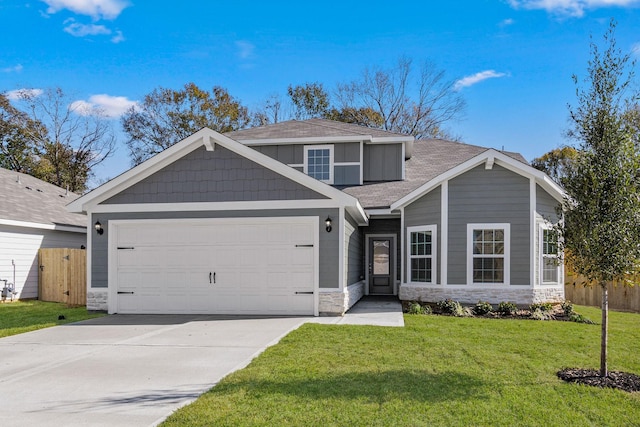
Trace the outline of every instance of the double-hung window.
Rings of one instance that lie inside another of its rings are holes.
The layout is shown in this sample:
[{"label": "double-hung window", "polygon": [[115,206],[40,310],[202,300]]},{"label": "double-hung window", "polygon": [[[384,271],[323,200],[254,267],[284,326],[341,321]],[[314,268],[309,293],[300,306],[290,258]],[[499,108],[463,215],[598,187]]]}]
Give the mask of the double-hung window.
[{"label": "double-hung window", "polygon": [[467,271],[468,281],[474,284],[509,284],[510,259],[509,257],[510,251],[510,224],[468,224],[467,229]]},{"label": "double-hung window", "polygon": [[407,269],[408,278],[410,283],[436,284],[436,278],[437,230],[435,225],[428,226],[421,226],[407,227],[407,260],[408,264]]},{"label": "double-hung window", "polygon": [[318,180],[329,184],[333,184],[333,170],[334,166],[333,145],[319,145],[317,146],[305,146],[304,151],[304,172],[308,175]]},{"label": "double-hung window", "polygon": [[544,284],[558,284],[560,276],[560,266],[558,250],[558,233],[549,227],[542,226],[540,230],[540,254],[541,276],[541,282]]}]

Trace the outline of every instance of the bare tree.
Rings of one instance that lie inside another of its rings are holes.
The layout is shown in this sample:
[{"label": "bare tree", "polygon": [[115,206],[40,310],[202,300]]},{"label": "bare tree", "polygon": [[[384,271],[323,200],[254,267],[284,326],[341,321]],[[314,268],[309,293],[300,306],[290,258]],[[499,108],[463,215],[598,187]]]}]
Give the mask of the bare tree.
[{"label": "bare tree", "polygon": [[73,101],[59,88],[45,89],[42,93],[38,91],[24,90],[19,95],[19,101],[25,104],[31,120],[41,123],[45,126],[45,131],[37,131],[32,127],[26,136],[33,144],[34,162],[31,174],[46,181],[79,193],[86,191],[88,179],[93,175],[92,171],[95,166],[101,163],[114,152],[116,141],[110,121],[101,109],[89,108]]},{"label": "bare tree", "polygon": [[[425,62],[415,75],[411,59],[402,56],[394,68],[388,70],[379,68],[366,69],[359,80],[339,85],[336,94],[339,111],[361,111],[374,112],[380,117],[382,129],[400,133],[413,135],[417,138],[438,137],[445,137],[449,136],[443,125],[460,116],[466,105],[462,97],[454,89],[454,81],[446,80],[444,71],[436,69],[431,62]],[[358,123],[363,120],[353,120]]]}]

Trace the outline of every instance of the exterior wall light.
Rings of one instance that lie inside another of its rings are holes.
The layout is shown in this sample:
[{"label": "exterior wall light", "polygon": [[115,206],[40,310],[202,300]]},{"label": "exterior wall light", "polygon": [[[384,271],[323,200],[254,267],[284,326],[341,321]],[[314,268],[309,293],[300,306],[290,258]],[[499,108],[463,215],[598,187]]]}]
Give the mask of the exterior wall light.
[{"label": "exterior wall light", "polygon": [[332,221],[331,217],[328,216],[325,221],[326,226],[326,230],[327,232],[331,232],[332,228]]},{"label": "exterior wall light", "polygon": [[102,228],[102,224],[98,221],[95,222],[94,227],[98,235],[102,235],[104,233],[104,229]]}]

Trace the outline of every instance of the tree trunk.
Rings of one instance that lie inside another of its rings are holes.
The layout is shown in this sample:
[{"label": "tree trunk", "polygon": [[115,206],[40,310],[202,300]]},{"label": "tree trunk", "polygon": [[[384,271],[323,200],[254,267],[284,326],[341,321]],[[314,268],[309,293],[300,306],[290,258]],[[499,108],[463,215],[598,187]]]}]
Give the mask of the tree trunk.
[{"label": "tree trunk", "polygon": [[608,290],[606,281],[601,283],[602,291],[602,304],[601,341],[600,373],[600,377],[605,377],[608,375],[607,358],[608,329]]}]

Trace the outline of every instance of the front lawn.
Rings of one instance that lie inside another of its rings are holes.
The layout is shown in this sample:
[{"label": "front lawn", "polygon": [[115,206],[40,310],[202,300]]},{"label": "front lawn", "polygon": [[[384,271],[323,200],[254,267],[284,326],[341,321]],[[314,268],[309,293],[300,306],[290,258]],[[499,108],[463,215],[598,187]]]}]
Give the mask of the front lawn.
[{"label": "front lawn", "polygon": [[[69,323],[102,316],[102,314],[88,313],[86,307],[79,307],[71,308],[62,303],[45,302],[34,300],[8,302],[0,304],[0,338],[27,332],[48,327]],[[59,319],[60,316],[64,316],[64,319]]]},{"label": "front lawn", "polygon": [[[163,426],[255,425],[336,426],[355,425],[370,426],[472,425],[477,426],[551,425],[572,426],[640,426],[640,394],[566,383],[557,378],[556,373],[562,367],[599,367],[600,326],[568,322],[405,315],[405,328],[307,324],[287,336],[277,345],[268,349],[246,368],[229,376],[192,404],[179,410],[166,420]],[[609,369],[640,373],[640,314],[610,312]],[[600,320],[600,310],[577,306],[578,312],[596,321]]]}]

